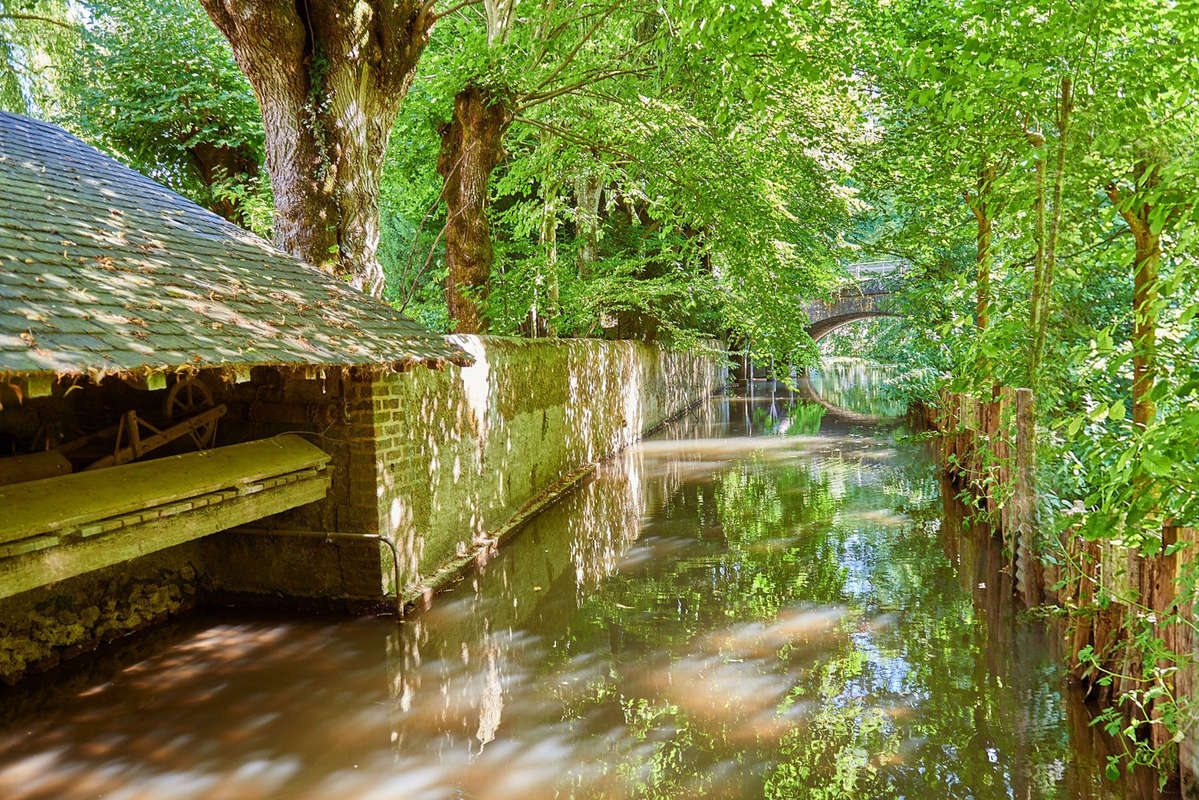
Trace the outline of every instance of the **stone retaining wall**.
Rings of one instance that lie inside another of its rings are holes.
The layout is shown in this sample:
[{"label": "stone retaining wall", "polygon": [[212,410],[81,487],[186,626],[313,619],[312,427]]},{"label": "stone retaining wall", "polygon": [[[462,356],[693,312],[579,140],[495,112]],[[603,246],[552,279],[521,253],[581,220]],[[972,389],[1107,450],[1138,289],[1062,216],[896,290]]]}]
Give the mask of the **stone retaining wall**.
[{"label": "stone retaining wall", "polygon": [[[378,376],[351,408],[356,417],[353,439],[374,446],[373,475],[353,475],[361,497],[376,515],[366,530],[391,538],[400,554],[401,579],[409,590],[456,557],[465,554],[567,475],[634,442],[645,433],[723,387],[725,372],[722,359],[666,351],[645,343],[586,340],[521,340],[456,335],[453,340],[475,357],[475,365]],[[383,569],[383,590],[394,593],[390,569]]]}]

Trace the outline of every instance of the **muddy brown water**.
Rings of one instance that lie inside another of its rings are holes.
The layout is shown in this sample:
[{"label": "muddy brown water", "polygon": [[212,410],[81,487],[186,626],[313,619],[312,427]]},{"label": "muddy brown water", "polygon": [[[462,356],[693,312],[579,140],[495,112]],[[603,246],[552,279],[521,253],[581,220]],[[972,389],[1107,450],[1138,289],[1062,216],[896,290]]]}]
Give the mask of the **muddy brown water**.
[{"label": "muddy brown water", "polygon": [[302,620],[227,610],[196,614],[0,695],[0,798],[190,798],[246,800],[253,798],[800,798],[1126,798],[1146,795],[1148,775],[1113,783],[1101,776],[1108,745],[1089,723],[1090,712],[1069,688],[1045,623],[1013,611],[999,553],[989,538],[967,530],[924,452],[888,426],[856,427],[772,384],[758,383],[750,396],[722,396],[603,466],[595,477],[544,513],[485,565],[401,623],[389,618]]}]

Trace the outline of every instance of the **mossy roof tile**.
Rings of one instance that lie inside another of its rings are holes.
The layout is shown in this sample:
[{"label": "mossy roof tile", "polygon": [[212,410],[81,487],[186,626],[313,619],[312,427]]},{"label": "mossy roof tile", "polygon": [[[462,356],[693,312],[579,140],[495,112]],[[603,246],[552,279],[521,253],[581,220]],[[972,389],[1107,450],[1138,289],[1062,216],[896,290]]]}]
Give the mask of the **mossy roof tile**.
[{"label": "mossy roof tile", "polygon": [[270,364],[315,365],[393,365],[446,360],[466,364],[471,358],[455,345],[395,312],[391,307],[340,282],[106,156],[57,127],[17,115],[0,113],[0,376],[49,371],[67,374]]}]

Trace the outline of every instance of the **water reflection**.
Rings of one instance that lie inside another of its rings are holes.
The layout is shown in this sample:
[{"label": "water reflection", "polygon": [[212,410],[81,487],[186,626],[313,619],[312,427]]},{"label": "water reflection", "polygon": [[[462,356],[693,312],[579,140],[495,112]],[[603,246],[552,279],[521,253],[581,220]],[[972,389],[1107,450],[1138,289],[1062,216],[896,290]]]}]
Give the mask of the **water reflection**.
[{"label": "water reflection", "polygon": [[536,520],[493,559],[401,624],[386,620],[285,622],[230,613],[193,619],[159,633],[159,644],[70,689],[9,691],[0,739],[0,796],[8,798],[594,798],[1135,797],[1138,787],[1109,785],[1100,777],[1103,752],[1086,726],[1086,711],[1069,696],[1040,622],[1023,622],[1009,608],[1010,589],[991,579],[1001,558],[990,539],[962,530],[959,515],[920,453],[883,432],[819,414],[814,426],[804,403],[777,385],[752,398],[721,398],[619,458]]},{"label": "water reflection", "polygon": [[817,397],[836,409],[842,409],[852,415],[865,415],[883,419],[903,416],[906,411],[906,402],[898,391],[894,391],[895,374],[891,369],[875,363],[859,359],[830,357],[822,360],[820,367],[809,371],[807,379]]}]

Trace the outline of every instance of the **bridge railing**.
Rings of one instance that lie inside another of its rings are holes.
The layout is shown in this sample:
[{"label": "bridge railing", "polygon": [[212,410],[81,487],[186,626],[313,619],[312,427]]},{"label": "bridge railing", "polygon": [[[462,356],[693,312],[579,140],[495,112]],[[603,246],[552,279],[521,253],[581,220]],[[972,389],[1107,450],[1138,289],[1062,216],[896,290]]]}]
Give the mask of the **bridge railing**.
[{"label": "bridge railing", "polygon": [[880,259],[878,260],[866,260],[848,264],[845,268],[850,281],[846,283],[843,292],[851,287],[852,294],[887,294],[896,280],[901,279],[910,267],[910,263],[902,259]]},{"label": "bridge railing", "polygon": [[852,263],[846,266],[847,271],[856,280],[861,281],[865,275],[867,279],[883,275],[902,274],[910,265],[905,259],[877,259],[875,260],[865,260]]}]

